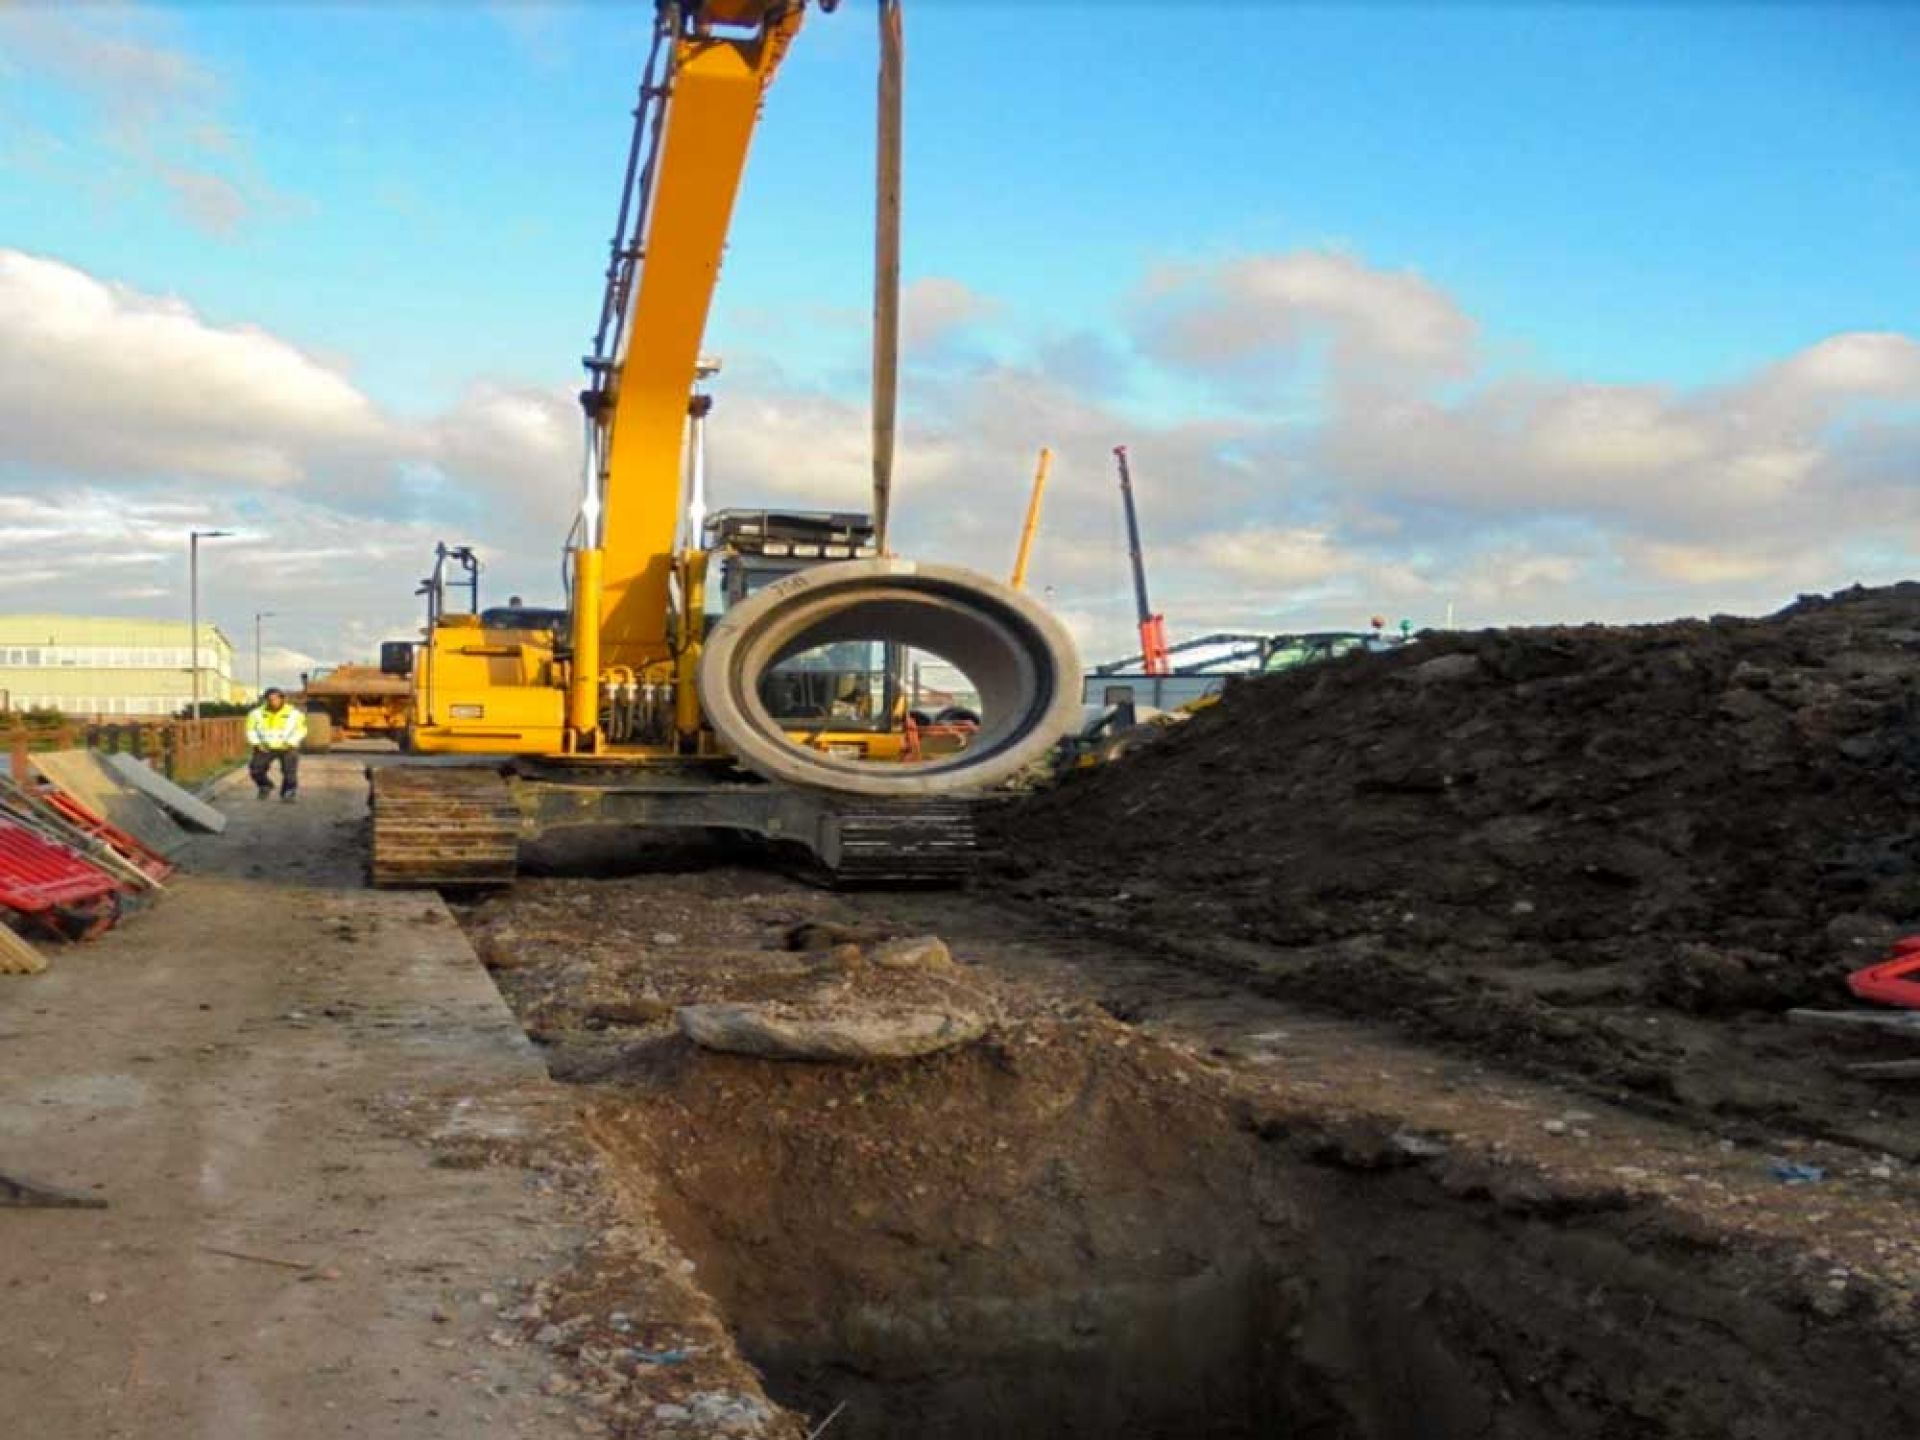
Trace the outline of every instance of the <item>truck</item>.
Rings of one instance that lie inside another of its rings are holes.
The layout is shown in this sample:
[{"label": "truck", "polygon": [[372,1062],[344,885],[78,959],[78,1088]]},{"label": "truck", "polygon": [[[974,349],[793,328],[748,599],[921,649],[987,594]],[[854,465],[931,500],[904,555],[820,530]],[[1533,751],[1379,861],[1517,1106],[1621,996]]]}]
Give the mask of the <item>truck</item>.
[{"label": "truck", "polygon": [[407,678],[384,673],[378,666],[348,663],[302,674],[302,690],[296,702],[307,712],[309,727],[308,750],[324,750],[336,739],[387,739],[404,745],[411,704],[411,688]]}]

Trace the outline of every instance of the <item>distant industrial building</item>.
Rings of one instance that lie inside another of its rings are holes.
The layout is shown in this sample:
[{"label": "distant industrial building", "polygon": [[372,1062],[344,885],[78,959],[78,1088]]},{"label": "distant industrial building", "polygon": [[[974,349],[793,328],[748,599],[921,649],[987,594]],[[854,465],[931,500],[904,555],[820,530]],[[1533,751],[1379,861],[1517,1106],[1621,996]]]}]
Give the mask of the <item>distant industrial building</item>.
[{"label": "distant industrial building", "polygon": [[[187,622],[33,614],[0,616],[0,711],[54,710],[77,716],[169,716],[188,706],[194,692]],[[203,703],[245,701],[252,690],[233,681],[233,645],[213,623],[200,625],[200,698]]]}]

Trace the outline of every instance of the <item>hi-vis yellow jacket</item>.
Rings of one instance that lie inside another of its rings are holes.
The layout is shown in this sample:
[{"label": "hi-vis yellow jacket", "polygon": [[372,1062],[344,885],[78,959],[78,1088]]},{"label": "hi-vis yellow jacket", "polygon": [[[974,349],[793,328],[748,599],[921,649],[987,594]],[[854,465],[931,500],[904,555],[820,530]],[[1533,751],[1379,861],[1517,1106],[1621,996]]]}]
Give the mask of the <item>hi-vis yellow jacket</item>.
[{"label": "hi-vis yellow jacket", "polygon": [[283,750],[297,748],[307,734],[306,714],[291,704],[285,704],[277,711],[269,710],[264,703],[251,711],[247,718],[247,738],[252,746],[274,750]]}]

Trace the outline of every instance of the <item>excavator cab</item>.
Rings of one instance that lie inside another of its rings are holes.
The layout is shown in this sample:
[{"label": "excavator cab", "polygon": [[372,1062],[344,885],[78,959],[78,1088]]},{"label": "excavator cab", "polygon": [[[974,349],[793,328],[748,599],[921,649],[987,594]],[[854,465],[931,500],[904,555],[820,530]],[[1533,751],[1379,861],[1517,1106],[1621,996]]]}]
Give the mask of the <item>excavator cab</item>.
[{"label": "excavator cab", "polygon": [[406,748],[441,752],[494,753],[532,746],[559,746],[563,732],[563,701],[556,684],[560,667],[555,635],[565,633],[565,612],[523,607],[480,608],[481,562],[470,547],[437,544],[433,569],[415,591],[426,599],[427,613],[421,641],[402,658],[397,643],[383,648],[383,669],[410,677],[410,711],[405,740]]},{"label": "excavator cab", "polygon": [[514,630],[543,632],[564,637],[568,631],[569,617],[566,609],[510,603],[506,606],[491,606],[481,611],[481,624],[484,629],[492,631]]}]

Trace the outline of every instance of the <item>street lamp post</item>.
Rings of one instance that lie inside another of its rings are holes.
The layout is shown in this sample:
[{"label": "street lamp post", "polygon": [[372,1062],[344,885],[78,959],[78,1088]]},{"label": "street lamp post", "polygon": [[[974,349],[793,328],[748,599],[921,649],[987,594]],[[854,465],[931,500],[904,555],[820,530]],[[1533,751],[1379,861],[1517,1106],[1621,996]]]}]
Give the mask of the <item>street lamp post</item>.
[{"label": "street lamp post", "polygon": [[254,616],[254,659],[255,697],[256,703],[262,696],[262,645],[261,640],[262,630],[261,623],[264,618],[274,618],[276,612],[256,612]]},{"label": "street lamp post", "polygon": [[190,535],[190,651],[191,691],[190,716],[197,721],[200,717],[200,654],[198,613],[198,545],[201,539],[224,537],[234,533],[222,530],[191,530]]}]

